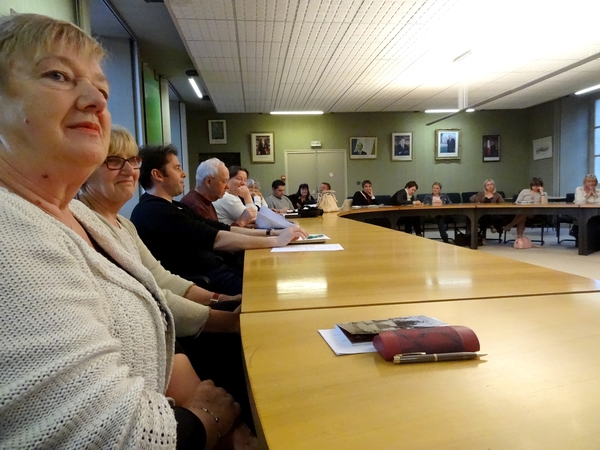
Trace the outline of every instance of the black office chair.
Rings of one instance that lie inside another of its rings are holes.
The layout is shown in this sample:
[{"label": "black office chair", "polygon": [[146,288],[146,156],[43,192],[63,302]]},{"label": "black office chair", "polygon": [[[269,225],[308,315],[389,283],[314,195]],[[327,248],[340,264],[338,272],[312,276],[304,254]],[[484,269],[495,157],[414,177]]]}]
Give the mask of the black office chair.
[{"label": "black office chair", "polygon": [[390,195],[375,195],[376,202],[379,206],[379,204],[387,205],[391,205],[391,200],[392,196]]},{"label": "black office chair", "polygon": [[[560,236],[561,226],[562,223],[566,223],[570,225],[569,227],[570,231],[574,223],[574,221],[572,217],[565,215],[557,215],[556,218],[556,231],[557,243],[560,244],[561,240]],[[567,193],[566,196],[566,203],[573,203],[574,199],[574,193]],[[577,242],[577,239],[562,239],[562,241],[572,241]]]},{"label": "black office chair", "polygon": [[462,203],[461,193],[448,193],[446,194],[450,200],[453,204],[458,204]]},{"label": "black office chair", "polygon": [[478,193],[477,191],[472,191],[470,192],[463,192],[461,195],[462,204],[463,203],[470,203],[470,198]]}]

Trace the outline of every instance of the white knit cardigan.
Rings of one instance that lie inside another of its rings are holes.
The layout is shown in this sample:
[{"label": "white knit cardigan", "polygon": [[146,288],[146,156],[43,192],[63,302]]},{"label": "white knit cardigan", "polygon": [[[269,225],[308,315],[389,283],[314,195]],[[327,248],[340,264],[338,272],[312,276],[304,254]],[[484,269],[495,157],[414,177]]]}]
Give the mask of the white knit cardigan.
[{"label": "white knit cardigan", "polygon": [[0,448],[176,448],[176,424],[173,413],[164,395],[171,371],[174,340],[172,316],[165,306],[166,315],[162,315],[155,298],[164,306],[164,297],[151,274],[142,264],[123,249],[93,212],[76,200],[69,205],[73,213],[97,243],[136,279],[107,260],[70,229],[27,201],[0,187]]},{"label": "white knit cardigan", "polygon": [[162,289],[168,306],[174,318],[176,333],[177,337],[197,336],[203,329],[210,314],[210,307],[192,301],[183,297],[193,283],[169,272],[154,257],[139,236],[134,224],[124,217],[119,215],[118,218],[121,228],[116,227],[98,213],[96,213],[99,218],[110,230],[115,238],[135,257],[139,258],[140,262],[151,272],[158,286]]}]

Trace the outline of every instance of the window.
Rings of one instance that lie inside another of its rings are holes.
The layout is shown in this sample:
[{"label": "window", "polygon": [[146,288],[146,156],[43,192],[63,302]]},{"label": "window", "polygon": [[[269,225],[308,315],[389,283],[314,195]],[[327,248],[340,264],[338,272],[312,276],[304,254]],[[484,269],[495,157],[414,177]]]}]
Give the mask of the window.
[{"label": "window", "polygon": [[600,99],[595,100],[594,126],[594,174],[600,179]]}]

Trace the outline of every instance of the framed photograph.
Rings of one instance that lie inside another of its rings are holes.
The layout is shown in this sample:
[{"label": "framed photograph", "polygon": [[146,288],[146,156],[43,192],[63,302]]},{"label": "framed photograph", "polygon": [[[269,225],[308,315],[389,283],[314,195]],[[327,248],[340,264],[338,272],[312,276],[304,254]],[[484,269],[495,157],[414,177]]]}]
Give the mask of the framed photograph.
[{"label": "framed photograph", "polygon": [[536,160],[548,158],[552,158],[552,136],[541,138],[533,141],[533,159]]},{"label": "framed photograph", "polygon": [[460,146],[460,129],[437,129],[435,132],[435,160],[459,160],[460,158],[459,152]]},{"label": "framed photograph", "polygon": [[412,161],[412,132],[403,132],[401,133],[392,133],[392,161]]},{"label": "framed photograph", "polygon": [[484,162],[495,162],[500,161],[500,135],[483,135],[482,140],[482,156]]},{"label": "framed photograph", "polygon": [[250,141],[251,145],[251,155],[253,163],[275,163],[274,150],[274,133],[270,132],[261,132],[259,133],[251,133],[251,137]]},{"label": "framed photograph", "polygon": [[376,159],[377,155],[377,137],[350,137],[350,159]]},{"label": "framed photograph", "polygon": [[211,144],[227,144],[226,122],[225,120],[208,120],[209,142]]}]

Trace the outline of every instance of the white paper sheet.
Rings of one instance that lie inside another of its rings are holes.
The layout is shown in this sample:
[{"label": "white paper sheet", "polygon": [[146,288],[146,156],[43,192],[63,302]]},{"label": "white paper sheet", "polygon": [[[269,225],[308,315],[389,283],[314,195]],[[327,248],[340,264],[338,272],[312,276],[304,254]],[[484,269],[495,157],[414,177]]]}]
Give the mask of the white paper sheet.
[{"label": "white paper sheet", "polygon": [[268,229],[270,228],[281,229],[289,227],[294,226],[294,224],[286,219],[282,216],[265,207],[263,207],[258,211],[256,221],[256,227],[260,229]]},{"label": "white paper sheet", "polygon": [[295,245],[283,247],[276,248],[272,248],[271,252],[307,252],[330,251],[340,251],[345,249],[339,244],[307,244],[305,245]]}]

